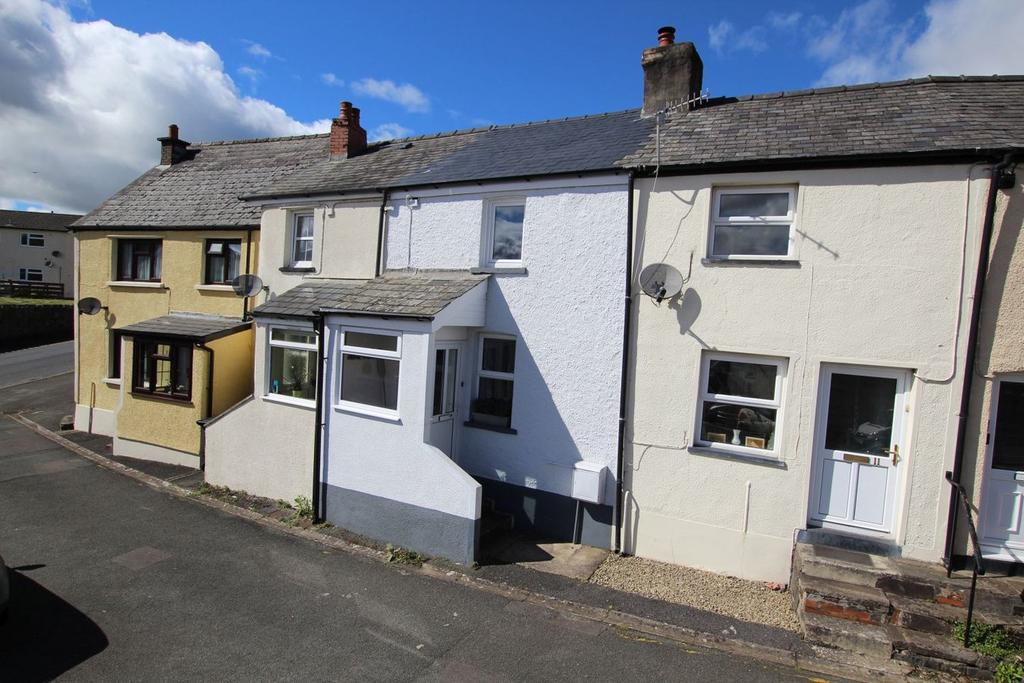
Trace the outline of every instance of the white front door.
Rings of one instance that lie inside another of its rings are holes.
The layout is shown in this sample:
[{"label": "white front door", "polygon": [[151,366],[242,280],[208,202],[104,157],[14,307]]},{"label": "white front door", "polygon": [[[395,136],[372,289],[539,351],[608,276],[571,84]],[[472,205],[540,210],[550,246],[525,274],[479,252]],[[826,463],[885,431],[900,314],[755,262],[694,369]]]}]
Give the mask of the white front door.
[{"label": "white front door", "polygon": [[1014,378],[1003,378],[994,382],[990,417],[985,476],[982,496],[980,522],[981,542],[984,556],[1024,563],[1024,440],[1024,377],[1019,376]]},{"label": "white front door", "polygon": [[887,534],[893,530],[893,514],[903,455],[900,450],[903,436],[905,399],[910,380],[906,371],[841,365],[827,365],[822,367],[809,514],[812,521],[823,526],[853,527]]},{"label": "white front door", "polygon": [[459,366],[461,345],[456,343],[438,343],[435,351],[432,396],[432,421],[430,426],[431,444],[443,451],[450,457],[454,457],[454,426],[457,409],[460,381]]}]

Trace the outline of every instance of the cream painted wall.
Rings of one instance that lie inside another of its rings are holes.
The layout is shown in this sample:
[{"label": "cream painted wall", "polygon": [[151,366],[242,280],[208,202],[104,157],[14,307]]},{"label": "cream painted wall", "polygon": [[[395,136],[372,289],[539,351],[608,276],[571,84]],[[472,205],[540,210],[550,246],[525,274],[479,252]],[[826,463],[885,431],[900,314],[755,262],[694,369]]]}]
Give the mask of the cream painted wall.
[{"label": "cream painted wall", "polygon": [[[313,442],[315,431],[315,409],[313,405],[301,406],[266,398],[265,362],[269,327],[264,320],[257,324],[254,337],[256,358],[254,377],[255,388],[253,398],[238,405],[206,426],[206,482],[271,498],[292,501],[298,496],[311,498],[313,482]],[[312,331],[312,324],[290,324],[295,327]]]},{"label": "cream painted wall", "polygon": [[[963,328],[958,331],[961,266],[967,225],[967,254],[975,253],[986,187],[983,170],[957,166],[935,167],[811,170],[774,173],[660,177],[636,182],[637,267],[664,260],[690,276],[683,295],[659,305],[641,294],[635,298],[628,439],[624,481],[626,492],[624,541],[627,552],[753,579],[787,582],[794,532],[806,524],[820,367],[828,361],[912,369],[916,372],[909,401],[909,439],[901,444],[903,480],[898,493],[895,536],[905,555],[926,560],[939,559],[943,540],[946,490],[943,473],[951,461],[955,430],[954,403],[962,383]],[[779,467],[712,456],[692,448],[702,352],[709,349],[788,358],[781,417]],[[796,263],[779,265],[705,262],[713,185],[797,185]],[[968,258],[967,277],[971,282],[973,258]]]},{"label": "cream painted wall", "polygon": [[[14,229],[0,226],[0,280],[19,280],[19,268],[34,268],[42,270],[43,282],[58,282],[64,284],[64,296],[70,299],[73,295],[74,268],[73,255],[73,235],[66,231]],[[20,237],[24,233],[40,234],[44,236],[44,247],[22,246]],[[59,252],[58,256],[53,255],[54,251]]]},{"label": "cream painted wall", "polygon": [[[973,384],[965,444],[962,481],[969,492],[972,501],[978,508],[985,504],[984,480],[987,469],[986,435],[991,427],[991,407],[995,379],[1006,374],[1024,372],[1024,309],[1024,244],[1020,234],[1024,228],[1024,175],[1018,170],[1016,187],[999,193],[990,260],[983,296],[975,379]],[[971,554],[966,535],[966,526],[960,524],[956,553]]]},{"label": "cream painted wall", "polygon": [[213,387],[213,396],[212,415],[217,416],[253,392],[254,331],[250,329],[211,341],[206,345],[214,350]]},{"label": "cream painted wall", "polygon": [[[264,207],[261,224],[262,242],[260,273],[272,296],[284,292],[310,277],[367,279],[375,276],[380,213],[380,197],[372,197],[363,199],[321,203],[290,207]],[[289,266],[292,252],[292,216],[297,212],[311,210],[314,214],[314,273],[283,273],[280,268]]]}]

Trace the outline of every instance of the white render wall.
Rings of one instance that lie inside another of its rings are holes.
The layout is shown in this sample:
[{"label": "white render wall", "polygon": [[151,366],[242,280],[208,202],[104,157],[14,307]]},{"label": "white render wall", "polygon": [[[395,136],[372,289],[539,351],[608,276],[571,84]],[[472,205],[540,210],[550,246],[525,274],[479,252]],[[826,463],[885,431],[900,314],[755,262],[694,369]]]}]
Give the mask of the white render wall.
[{"label": "white render wall", "polygon": [[[292,502],[297,496],[312,497],[313,485],[313,443],[315,432],[315,408],[288,404],[265,398],[266,388],[268,321],[260,320],[256,322],[255,345],[254,396],[220,416],[206,426],[205,457],[205,479],[208,483],[271,498]],[[312,332],[312,324],[299,326]]]},{"label": "white render wall", "polygon": [[592,178],[453,188],[393,195],[387,220],[386,263],[389,269],[418,268],[468,269],[480,266],[485,200],[500,197],[525,197],[523,262],[527,275],[493,274],[487,286],[486,327],[476,330],[517,336],[512,425],[519,433],[510,435],[463,426],[475,388],[478,354],[477,335],[470,333],[463,366],[463,397],[456,423],[456,460],[474,475],[569,496],[573,463],[582,460],[608,467],[604,504],[612,505],[614,497],[621,362],[628,198],[626,174]]},{"label": "white render wall", "polygon": [[[794,531],[806,526],[819,373],[822,363],[835,362],[915,369],[909,400],[909,435],[901,447],[903,477],[897,496],[894,537],[906,556],[932,561],[941,558],[948,489],[942,475],[951,463],[957,398],[962,384],[965,325],[956,336],[965,225],[968,229],[966,279],[971,284],[986,188],[983,169],[975,169],[969,185],[967,166],[792,171],[775,173],[664,177],[637,182],[636,219],[639,266],[665,260],[687,275],[692,254],[692,274],[682,297],[658,305],[640,294],[636,299],[630,411],[626,465],[625,550],[639,555],[754,579],[787,582]],[[698,398],[701,355],[703,349],[789,358],[780,429],[781,468],[705,455],[691,450]],[[712,185],[797,184],[796,243],[799,265],[705,264]]]}]

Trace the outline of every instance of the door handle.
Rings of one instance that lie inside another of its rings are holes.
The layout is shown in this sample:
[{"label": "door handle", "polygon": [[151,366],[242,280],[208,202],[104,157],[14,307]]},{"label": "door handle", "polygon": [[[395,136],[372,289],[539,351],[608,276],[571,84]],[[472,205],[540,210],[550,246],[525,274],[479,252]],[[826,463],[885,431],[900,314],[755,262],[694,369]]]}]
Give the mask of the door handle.
[{"label": "door handle", "polygon": [[891,450],[883,451],[891,457],[893,466],[897,465],[900,459],[899,450],[898,444],[895,444]]}]

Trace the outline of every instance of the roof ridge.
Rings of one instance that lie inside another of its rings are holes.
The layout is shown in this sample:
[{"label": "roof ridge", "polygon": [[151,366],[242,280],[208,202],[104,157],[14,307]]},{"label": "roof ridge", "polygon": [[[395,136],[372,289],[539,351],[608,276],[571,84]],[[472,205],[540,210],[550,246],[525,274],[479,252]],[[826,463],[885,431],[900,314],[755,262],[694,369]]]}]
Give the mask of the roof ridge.
[{"label": "roof ridge", "polygon": [[216,146],[222,146],[243,144],[301,140],[330,136],[328,131],[323,133],[318,133],[299,135],[273,137],[253,138],[247,138],[228,140],[218,140],[189,143],[189,148]]},{"label": "roof ridge", "polygon": [[951,76],[935,75],[891,81],[831,86],[793,90],[785,90],[762,93],[757,93],[734,96],[722,96],[708,99],[707,104],[727,103],[768,99],[776,99],[842,92],[902,87],[930,83],[1010,82],[1024,81],[1024,74],[995,74],[993,75],[967,75]]}]

